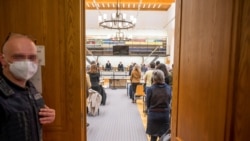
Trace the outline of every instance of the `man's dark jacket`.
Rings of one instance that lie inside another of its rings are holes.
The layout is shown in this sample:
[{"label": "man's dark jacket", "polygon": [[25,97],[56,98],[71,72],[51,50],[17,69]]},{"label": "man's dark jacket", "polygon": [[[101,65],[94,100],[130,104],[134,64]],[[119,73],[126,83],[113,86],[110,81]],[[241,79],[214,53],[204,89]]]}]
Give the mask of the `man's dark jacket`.
[{"label": "man's dark jacket", "polygon": [[28,81],[25,88],[20,87],[16,85],[7,79],[1,72],[0,77],[0,141],[42,141],[42,132],[38,114],[40,108],[44,106],[44,101],[41,95],[32,84],[32,83]]}]

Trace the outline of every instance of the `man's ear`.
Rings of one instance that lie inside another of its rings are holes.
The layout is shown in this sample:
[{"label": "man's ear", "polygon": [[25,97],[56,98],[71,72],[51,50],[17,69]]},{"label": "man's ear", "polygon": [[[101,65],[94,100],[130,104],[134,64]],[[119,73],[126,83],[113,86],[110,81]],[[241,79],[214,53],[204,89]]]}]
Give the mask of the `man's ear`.
[{"label": "man's ear", "polygon": [[4,58],[4,54],[2,53],[0,53],[0,62],[2,66],[2,67],[6,66],[6,62]]},{"label": "man's ear", "polygon": [[2,65],[3,56],[3,53],[0,53],[0,61]]}]

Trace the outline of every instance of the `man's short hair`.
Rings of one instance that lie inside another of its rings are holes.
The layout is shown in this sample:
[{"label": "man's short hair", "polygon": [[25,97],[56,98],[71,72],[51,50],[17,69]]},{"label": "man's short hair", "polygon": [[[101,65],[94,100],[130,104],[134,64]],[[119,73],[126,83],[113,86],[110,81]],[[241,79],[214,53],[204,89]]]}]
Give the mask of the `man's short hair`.
[{"label": "man's short hair", "polygon": [[159,65],[160,63],[160,61],[156,61],[156,65]]},{"label": "man's short hair", "polygon": [[96,64],[96,61],[91,61],[90,65],[91,64]]},{"label": "man's short hair", "polygon": [[150,63],[150,68],[155,68],[155,63],[153,62]]}]

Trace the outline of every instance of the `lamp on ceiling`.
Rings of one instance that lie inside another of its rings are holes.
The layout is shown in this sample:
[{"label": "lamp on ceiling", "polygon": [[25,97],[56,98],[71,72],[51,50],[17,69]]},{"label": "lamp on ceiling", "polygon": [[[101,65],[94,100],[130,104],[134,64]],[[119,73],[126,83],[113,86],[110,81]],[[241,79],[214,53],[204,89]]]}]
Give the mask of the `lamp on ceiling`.
[{"label": "lamp on ceiling", "polygon": [[128,41],[132,39],[132,34],[131,36],[127,36],[123,31],[122,33],[119,29],[118,33],[117,31],[116,34],[111,36],[110,39],[114,41]]},{"label": "lamp on ceiling", "polygon": [[101,15],[103,16],[98,16],[99,27],[100,26],[104,28],[111,29],[116,29],[120,30],[125,29],[130,29],[134,27],[135,27],[136,22],[136,18],[134,16],[130,16],[130,18],[128,21],[126,18],[126,14],[120,12],[119,7],[120,7],[118,3],[118,0],[117,1],[117,3],[116,12],[111,14],[111,18],[109,19],[108,19],[106,14]]}]

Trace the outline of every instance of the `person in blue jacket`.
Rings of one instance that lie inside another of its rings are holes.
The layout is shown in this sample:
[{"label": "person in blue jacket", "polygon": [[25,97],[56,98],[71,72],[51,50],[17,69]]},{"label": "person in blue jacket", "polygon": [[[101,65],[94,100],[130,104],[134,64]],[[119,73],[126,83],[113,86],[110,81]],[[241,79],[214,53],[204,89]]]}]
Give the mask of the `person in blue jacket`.
[{"label": "person in blue jacket", "polygon": [[169,85],[165,83],[165,80],[163,71],[157,69],[153,71],[152,80],[153,78],[153,83],[151,87],[147,89],[146,96],[146,103],[148,112],[146,133],[150,135],[151,141],[155,141],[160,137],[169,129],[170,123],[170,118],[169,116],[170,112],[170,108],[169,106],[171,98],[171,89]]}]

